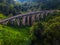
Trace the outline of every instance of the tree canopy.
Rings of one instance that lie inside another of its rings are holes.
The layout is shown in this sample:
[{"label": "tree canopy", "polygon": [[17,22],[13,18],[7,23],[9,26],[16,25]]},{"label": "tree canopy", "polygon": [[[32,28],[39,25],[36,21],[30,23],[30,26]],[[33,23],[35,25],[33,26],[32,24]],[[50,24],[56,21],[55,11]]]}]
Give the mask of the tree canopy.
[{"label": "tree canopy", "polygon": [[31,40],[32,41],[31,44],[33,45],[37,44],[35,45],[60,45],[60,41],[59,43],[60,39],[60,16],[56,16],[54,17],[51,19],[50,19],[46,22],[39,22],[35,24],[32,26],[31,35],[32,35]]}]

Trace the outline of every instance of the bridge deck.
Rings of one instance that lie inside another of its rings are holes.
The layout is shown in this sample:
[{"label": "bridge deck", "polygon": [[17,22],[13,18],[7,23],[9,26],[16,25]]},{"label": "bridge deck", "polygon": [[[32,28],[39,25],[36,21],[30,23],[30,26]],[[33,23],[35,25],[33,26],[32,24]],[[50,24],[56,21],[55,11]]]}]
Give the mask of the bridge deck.
[{"label": "bridge deck", "polygon": [[24,16],[27,16],[40,13],[41,12],[43,11],[38,11],[36,12],[31,12],[27,14],[22,14],[11,17],[3,20],[0,20],[0,23],[13,19]]},{"label": "bridge deck", "polygon": [[52,12],[57,10],[45,10],[41,11],[31,12],[27,14],[22,14],[11,17],[3,20],[0,20],[0,23],[2,23],[6,21],[11,20],[17,18],[24,16],[29,16],[34,14],[43,13],[41,12],[46,12],[51,11],[49,12],[53,11]]}]

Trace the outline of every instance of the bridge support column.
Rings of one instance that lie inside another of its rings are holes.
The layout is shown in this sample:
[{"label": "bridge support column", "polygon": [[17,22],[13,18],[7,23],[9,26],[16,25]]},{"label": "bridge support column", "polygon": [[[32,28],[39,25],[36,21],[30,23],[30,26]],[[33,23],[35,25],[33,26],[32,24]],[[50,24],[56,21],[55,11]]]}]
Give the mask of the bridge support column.
[{"label": "bridge support column", "polygon": [[32,15],[32,23],[31,21],[32,25],[33,25],[35,21],[35,15]]},{"label": "bridge support column", "polygon": [[44,12],[41,13],[41,17],[43,20],[44,16]]},{"label": "bridge support column", "polygon": [[16,19],[13,19],[8,21],[8,25],[15,25],[16,21],[15,23]]},{"label": "bridge support column", "polygon": [[49,15],[49,11],[45,12],[45,15],[48,16]]},{"label": "bridge support column", "polygon": [[39,13],[39,20],[41,20],[41,13]]},{"label": "bridge support column", "polygon": [[37,21],[39,21],[40,15],[41,14],[38,14],[36,15]]},{"label": "bridge support column", "polygon": [[20,26],[20,19],[18,17],[16,20],[17,25]]},{"label": "bridge support column", "polygon": [[28,16],[28,25],[31,26],[33,24],[31,22],[32,16]]},{"label": "bridge support column", "polygon": [[7,25],[8,23],[8,21],[6,21],[0,24]]},{"label": "bridge support column", "polygon": [[22,24],[25,25],[26,25],[26,16],[23,16],[22,19]]}]

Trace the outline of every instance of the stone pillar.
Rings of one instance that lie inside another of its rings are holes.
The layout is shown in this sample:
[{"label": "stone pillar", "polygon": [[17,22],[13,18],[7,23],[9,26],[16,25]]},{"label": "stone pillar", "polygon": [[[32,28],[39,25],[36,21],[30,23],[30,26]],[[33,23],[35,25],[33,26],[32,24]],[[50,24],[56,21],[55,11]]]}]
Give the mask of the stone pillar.
[{"label": "stone pillar", "polygon": [[21,24],[20,18],[17,18],[10,20],[9,23],[14,26],[20,26],[20,22]]},{"label": "stone pillar", "polygon": [[41,11],[39,14],[39,20],[41,20]]},{"label": "stone pillar", "polygon": [[14,24],[16,20],[17,19],[12,19],[10,23],[13,25],[14,25]]},{"label": "stone pillar", "polygon": [[31,21],[32,25],[33,25],[35,21],[35,15],[32,15],[32,23]]},{"label": "stone pillar", "polygon": [[15,23],[16,19],[12,19],[8,21],[8,25],[15,25]]},{"label": "stone pillar", "polygon": [[8,23],[8,21],[6,21],[0,24],[7,25]]},{"label": "stone pillar", "polygon": [[42,12],[41,17],[42,20],[45,20],[46,17],[45,12]]},{"label": "stone pillar", "polygon": [[49,12],[45,12],[46,17],[48,14],[47,13]]},{"label": "stone pillar", "polygon": [[18,17],[16,20],[17,25],[20,26],[20,19]]},{"label": "stone pillar", "polygon": [[26,16],[23,16],[22,19],[22,24],[25,25],[26,25]]},{"label": "stone pillar", "polygon": [[37,21],[39,21],[40,15],[41,14],[38,14],[36,15]]},{"label": "stone pillar", "polygon": [[49,15],[49,11],[45,12],[45,15],[48,16]]},{"label": "stone pillar", "polygon": [[44,16],[44,12],[41,13],[41,17],[43,20]]},{"label": "stone pillar", "polygon": [[28,16],[28,24],[29,26],[33,24],[31,24],[32,17],[33,16]]}]

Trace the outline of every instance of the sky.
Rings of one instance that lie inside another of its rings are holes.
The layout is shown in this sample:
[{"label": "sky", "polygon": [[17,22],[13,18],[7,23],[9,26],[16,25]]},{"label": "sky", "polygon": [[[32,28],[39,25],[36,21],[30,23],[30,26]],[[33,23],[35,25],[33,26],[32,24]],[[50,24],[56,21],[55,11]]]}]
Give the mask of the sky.
[{"label": "sky", "polygon": [[23,2],[27,0],[15,0],[13,1],[18,1]]},{"label": "sky", "polygon": [[24,0],[13,0],[16,1],[26,1]]}]

